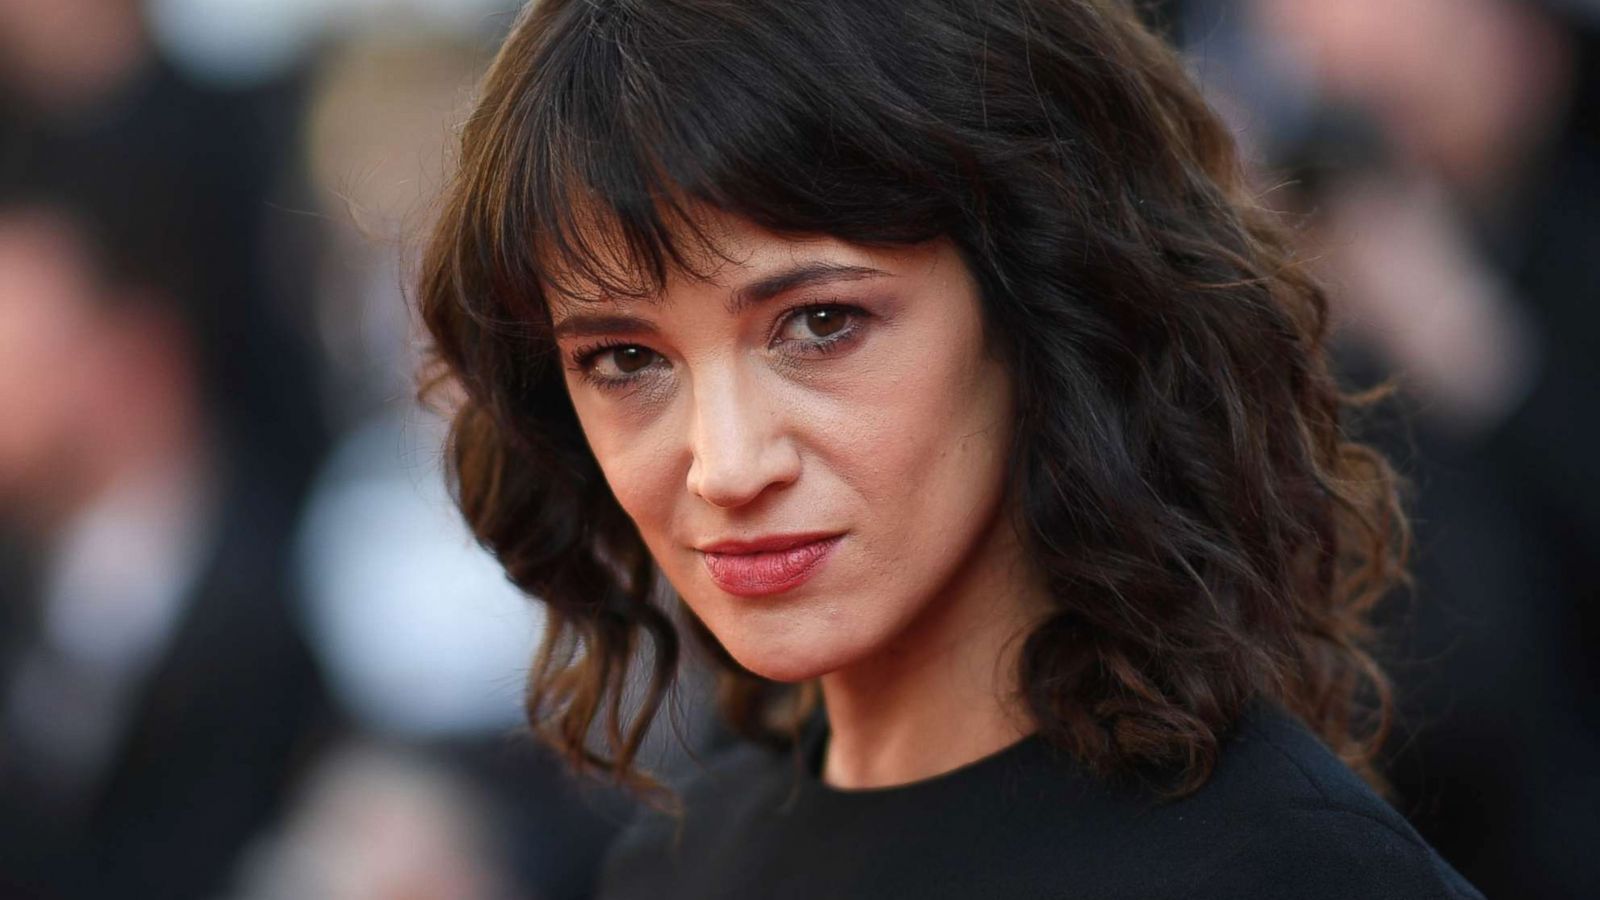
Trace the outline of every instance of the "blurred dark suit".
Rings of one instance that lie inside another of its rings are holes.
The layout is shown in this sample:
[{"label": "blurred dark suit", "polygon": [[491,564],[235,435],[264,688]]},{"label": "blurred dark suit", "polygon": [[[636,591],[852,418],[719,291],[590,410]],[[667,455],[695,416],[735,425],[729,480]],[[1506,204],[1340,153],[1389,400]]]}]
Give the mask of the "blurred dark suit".
[{"label": "blurred dark suit", "polygon": [[[5,898],[158,897],[174,899],[217,896],[226,886],[242,846],[277,814],[294,774],[316,749],[329,723],[321,680],[293,622],[284,583],[284,539],[290,509],[263,484],[239,474],[224,487],[206,531],[213,539],[163,651],[132,694],[126,719],[102,765],[65,783],[39,777],[39,760],[22,760],[12,750],[0,751],[0,892]],[[40,645],[37,599],[22,588],[40,574],[5,572],[0,601],[12,618],[32,620],[8,635],[0,662],[0,687],[12,688],[25,654]],[[6,732],[0,742],[6,749],[26,746],[24,736]]]}]

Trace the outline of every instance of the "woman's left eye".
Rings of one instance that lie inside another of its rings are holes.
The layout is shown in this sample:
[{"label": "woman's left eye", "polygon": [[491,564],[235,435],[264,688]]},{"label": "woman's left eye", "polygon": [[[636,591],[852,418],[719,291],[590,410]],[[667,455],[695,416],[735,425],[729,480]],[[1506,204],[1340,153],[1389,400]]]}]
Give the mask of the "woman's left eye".
[{"label": "woman's left eye", "polygon": [[823,345],[830,343],[853,331],[860,312],[849,307],[835,306],[806,307],[795,311],[784,321],[776,337],[782,341],[791,341],[804,344]]}]

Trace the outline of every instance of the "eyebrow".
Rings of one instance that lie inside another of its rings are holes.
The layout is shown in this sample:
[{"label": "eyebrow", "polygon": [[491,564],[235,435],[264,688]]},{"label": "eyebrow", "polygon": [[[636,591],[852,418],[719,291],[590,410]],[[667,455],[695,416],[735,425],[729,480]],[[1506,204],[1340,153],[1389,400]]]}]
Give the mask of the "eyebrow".
[{"label": "eyebrow", "polygon": [[[737,315],[752,307],[799,288],[890,275],[885,271],[871,267],[814,260],[765,276],[736,291],[725,306],[731,315]],[[603,313],[581,313],[565,317],[554,324],[553,331],[555,337],[602,336],[635,333],[655,334],[658,330],[651,320],[625,314]]]}]

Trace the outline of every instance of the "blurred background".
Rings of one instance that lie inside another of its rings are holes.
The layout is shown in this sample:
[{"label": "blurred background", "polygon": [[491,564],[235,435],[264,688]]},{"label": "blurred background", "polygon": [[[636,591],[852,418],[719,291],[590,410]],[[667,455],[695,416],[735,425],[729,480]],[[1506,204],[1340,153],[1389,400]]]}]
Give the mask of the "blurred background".
[{"label": "blurred background", "polygon": [[[440,478],[441,423],[412,400],[420,336],[406,304],[410,271],[474,84],[517,10],[510,0],[0,0],[0,898],[561,898],[586,896],[598,856],[631,809],[618,794],[570,782],[520,730],[520,690],[542,622],[460,525]],[[1338,366],[1352,389],[1395,377],[1402,393],[1360,419],[1362,436],[1383,446],[1414,485],[1416,592],[1391,612],[1386,652],[1403,712],[1391,752],[1395,803],[1454,865],[1491,896],[1600,897],[1600,705],[1591,646],[1600,634],[1600,465],[1600,171],[1600,0],[1169,0],[1145,4],[1239,136],[1264,203],[1289,215],[1334,297]],[[682,755],[664,743],[656,758],[670,768]],[[689,745],[708,740],[689,714]]]}]

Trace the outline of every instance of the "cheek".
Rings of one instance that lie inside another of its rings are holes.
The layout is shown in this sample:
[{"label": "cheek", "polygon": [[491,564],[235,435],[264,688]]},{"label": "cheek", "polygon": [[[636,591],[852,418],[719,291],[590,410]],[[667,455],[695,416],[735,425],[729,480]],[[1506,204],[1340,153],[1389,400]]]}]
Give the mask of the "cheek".
[{"label": "cheek", "polygon": [[676,458],[668,431],[671,423],[618,422],[599,415],[584,416],[580,411],[580,418],[591,449],[617,501],[647,539],[670,528],[673,507],[685,487],[684,478],[673,478],[672,461]]},{"label": "cheek", "polygon": [[[897,532],[910,542],[941,532],[962,531],[981,510],[973,507],[989,501],[1003,477],[1012,413],[1008,379],[1000,365],[984,356],[975,335],[942,353],[921,352],[918,347],[938,346],[931,342],[905,342],[905,352],[884,360],[879,373],[870,373],[851,394],[850,407],[820,439],[829,456],[829,465],[863,500],[886,537]],[[920,554],[918,546],[907,546],[897,552]]]},{"label": "cheek", "polygon": [[588,443],[619,506],[636,527],[649,552],[661,566],[674,587],[682,591],[699,573],[688,564],[696,561],[683,543],[695,536],[689,531],[692,498],[687,485],[689,460],[685,451],[686,412],[674,402],[633,404],[597,402],[580,394],[574,403]]}]

